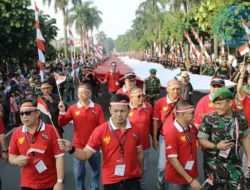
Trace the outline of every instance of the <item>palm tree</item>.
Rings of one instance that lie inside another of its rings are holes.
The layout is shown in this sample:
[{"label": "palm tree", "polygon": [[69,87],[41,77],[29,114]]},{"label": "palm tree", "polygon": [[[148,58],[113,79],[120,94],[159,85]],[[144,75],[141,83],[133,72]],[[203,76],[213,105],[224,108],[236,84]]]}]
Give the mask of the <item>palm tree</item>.
[{"label": "palm tree", "polygon": [[107,36],[104,31],[99,31],[95,36],[98,43],[106,44],[105,43],[107,39]]},{"label": "palm tree", "polygon": [[[53,0],[54,4],[55,12],[59,11],[58,10],[62,11],[63,18],[64,30],[64,44],[65,60],[67,57],[68,51],[67,44],[68,46],[67,36],[67,32],[68,16],[67,12],[68,13],[67,9],[69,1],[70,0]],[[82,0],[71,0],[71,3],[75,6],[76,6],[82,3]],[[46,3],[50,6],[51,6],[52,0],[43,0],[43,4],[47,4]]]},{"label": "palm tree", "polygon": [[93,1],[87,1],[82,5],[80,5],[69,10],[69,24],[71,25],[75,23],[75,28],[77,33],[80,34],[81,42],[81,49],[83,46],[83,36],[89,31],[91,31],[92,32],[94,28],[97,28],[97,30],[102,22],[102,18],[101,20],[100,14],[103,14],[96,8],[98,7],[91,7],[91,6],[93,3]]}]

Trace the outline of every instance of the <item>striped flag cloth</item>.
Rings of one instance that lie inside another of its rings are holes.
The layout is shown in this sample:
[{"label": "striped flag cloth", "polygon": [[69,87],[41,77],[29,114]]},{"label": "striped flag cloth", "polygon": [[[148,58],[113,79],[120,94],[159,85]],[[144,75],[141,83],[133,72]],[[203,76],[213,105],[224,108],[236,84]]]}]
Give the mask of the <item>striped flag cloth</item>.
[{"label": "striped flag cloth", "polygon": [[38,104],[37,102],[37,109],[38,109],[43,113],[49,117],[51,118],[51,115],[47,106],[45,102],[39,97],[37,99]]},{"label": "striped flag cloth", "polygon": [[69,42],[70,46],[71,58],[72,68],[72,72],[75,68],[74,64],[75,66],[74,58],[74,40],[72,31],[69,29],[68,28],[69,36]]}]

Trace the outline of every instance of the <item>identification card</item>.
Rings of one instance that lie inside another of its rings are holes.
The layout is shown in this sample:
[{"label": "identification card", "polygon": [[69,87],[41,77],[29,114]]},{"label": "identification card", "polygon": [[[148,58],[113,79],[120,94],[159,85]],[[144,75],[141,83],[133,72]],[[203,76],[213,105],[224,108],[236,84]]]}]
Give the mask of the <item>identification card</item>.
[{"label": "identification card", "polygon": [[125,172],[125,169],[126,165],[124,164],[119,164],[121,165],[116,165],[115,171],[114,175],[119,176],[124,176]]},{"label": "identification card", "polygon": [[43,161],[41,159],[35,166],[38,172],[41,173],[45,171],[46,169],[47,171],[47,168]]},{"label": "identification card", "polygon": [[189,162],[188,160],[185,166],[185,169],[188,170],[192,170],[194,164],[194,160],[190,160]]},{"label": "identification card", "polygon": [[220,156],[224,158],[228,158],[228,156],[230,152],[231,148],[228,149],[224,151],[221,150],[219,153],[219,157]]},{"label": "identification card", "polygon": [[115,82],[116,86],[119,86],[119,82]]}]

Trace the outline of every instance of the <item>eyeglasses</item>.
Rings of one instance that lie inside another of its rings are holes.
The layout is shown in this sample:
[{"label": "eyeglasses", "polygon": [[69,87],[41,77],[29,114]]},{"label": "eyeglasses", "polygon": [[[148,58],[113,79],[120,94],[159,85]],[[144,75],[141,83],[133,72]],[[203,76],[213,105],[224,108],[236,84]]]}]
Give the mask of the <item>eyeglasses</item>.
[{"label": "eyeglasses", "polygon": [[136,80],[128,80],[129,83],[136,82]]},{"label": "eyeglasses", "polygon": [[144,98],[146,96],[144,95],[138,95],[137,98],[139,99],[140,98]]},{"label": "eyeglasses", "polygon": [[18,113],[21,115],[19,116],[25,116],[23,115],[29,116],[32,114],[30,113],[37,111],[36,109],[31,111],[22,112]]}]

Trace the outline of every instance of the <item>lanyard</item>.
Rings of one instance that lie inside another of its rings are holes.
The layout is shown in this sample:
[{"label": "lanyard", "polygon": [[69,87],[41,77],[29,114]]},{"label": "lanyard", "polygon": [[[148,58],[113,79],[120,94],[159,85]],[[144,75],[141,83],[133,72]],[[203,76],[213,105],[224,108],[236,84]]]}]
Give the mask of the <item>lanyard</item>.
[{"label": "lanyard", "polygon": [[122,142],[119,140],[119,138],[116,133],[113,129],[109,121],[108,123],[109,127],[114,136],[118,141],[120,149],[120,155],[122,159],[124,156],[124,145],[127,138],[127,133],[126,131]]}]

